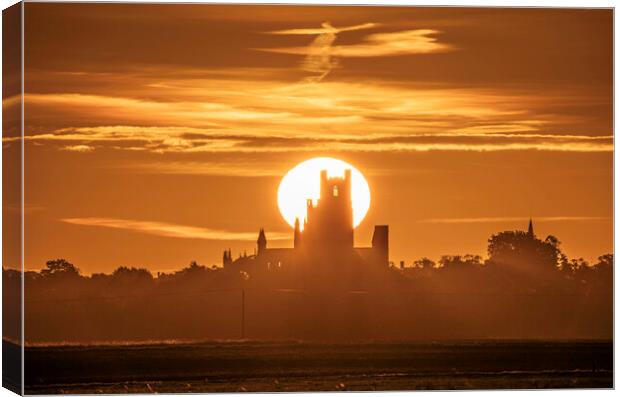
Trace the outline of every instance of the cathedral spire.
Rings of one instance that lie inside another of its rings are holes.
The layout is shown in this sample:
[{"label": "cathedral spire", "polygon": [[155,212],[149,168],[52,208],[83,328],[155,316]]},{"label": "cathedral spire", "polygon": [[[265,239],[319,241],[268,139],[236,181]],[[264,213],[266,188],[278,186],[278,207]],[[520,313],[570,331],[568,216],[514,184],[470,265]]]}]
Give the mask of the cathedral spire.
[{"label": "cathedral spire", "polygon": [[257,240],[258,252],[259,255],[265,251],[267,245],[267,241],[264,230],[262,227],[259,232],[259,235]]},{"label": "cathedral spire", "polygon": [[232,258],[230,249],[226,250],[224,250],[223,255],[223,266],[227,266],[231,264],[232,262]]},{"label": "cathedral spire", "polygon": [[532,219],[530,218],[529,222],[527,235],[532,238],[534,238],[535,237],[533,225]]}]

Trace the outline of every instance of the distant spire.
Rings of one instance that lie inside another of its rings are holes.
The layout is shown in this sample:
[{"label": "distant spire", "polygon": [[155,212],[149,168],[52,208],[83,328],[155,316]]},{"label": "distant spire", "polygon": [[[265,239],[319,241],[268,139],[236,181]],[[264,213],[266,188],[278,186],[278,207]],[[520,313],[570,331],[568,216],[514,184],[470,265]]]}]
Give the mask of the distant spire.
[{"label": "distant spire", "polygon": [[534,231],[532,219],[530,217],[529,223],[527,235],[532,238],[535,236]]},{"label": "distant spire", "polygon": [[262,227],[259,232],[259,235],[257,241],[258,253],[259,255],[265,250],[267,245],[267,241],[264,230]]},{"label": "distant spire", "polygon": [[231,264],[232,263],[232,259],[230,250],[224,250],[223,257],[223,265],[226,266]]}]

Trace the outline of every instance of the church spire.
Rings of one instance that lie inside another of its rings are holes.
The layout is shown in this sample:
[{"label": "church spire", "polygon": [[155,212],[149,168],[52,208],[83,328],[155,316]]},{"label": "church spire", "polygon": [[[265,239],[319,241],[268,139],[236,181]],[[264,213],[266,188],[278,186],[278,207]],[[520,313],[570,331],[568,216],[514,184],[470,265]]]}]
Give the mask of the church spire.
[{"label": "church spire", "polygon": [[534,232],[533,223],[531,217],[529,221],[529,222],[527,235],[532,238],[534,238],[535,237]]}]

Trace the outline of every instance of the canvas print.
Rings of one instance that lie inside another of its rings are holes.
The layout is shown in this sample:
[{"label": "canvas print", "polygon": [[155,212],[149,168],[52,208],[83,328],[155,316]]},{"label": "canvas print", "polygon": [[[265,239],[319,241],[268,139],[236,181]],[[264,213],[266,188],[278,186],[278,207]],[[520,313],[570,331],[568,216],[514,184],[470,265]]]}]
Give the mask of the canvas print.
[{"label": "canvas print", "polygon": [[21,2],[3,12],[3,386],[21,394],[252,392],[613,388],[613,9],[197,4],[47,3]]}]

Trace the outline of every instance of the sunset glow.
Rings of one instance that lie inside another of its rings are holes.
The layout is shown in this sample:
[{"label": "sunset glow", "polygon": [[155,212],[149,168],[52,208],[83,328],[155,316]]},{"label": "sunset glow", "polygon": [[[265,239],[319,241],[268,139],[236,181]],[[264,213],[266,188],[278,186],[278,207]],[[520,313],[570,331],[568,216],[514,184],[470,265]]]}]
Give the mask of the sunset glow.
[{"label": "sunset glow", "polygon": [[20,395],[93,394],[368,392],[460,390],[612,389],[614,385],[615,254],[614,6],[524,7],[287,4],[91,2],[21,1],[3,10],[2,257],[4,387]]},{"label": "sunset glow", "polygon": [[[24,15],[29,44],[24,47],[24,92],[5,90],[4,111],[19,114],[24,100],[24,183],[28,188],[24,233],[29,243],[23,258],[27,269],[40,269],[50,257],[71,257],[85,274],[112,271],[120,264],[136,266],[146,264],[155,271],[192,260],[211,265],[221,262],[223,238],[234,252],[253,252],[258,227],[264,227],[271,246],[284,246],[292,236],[283,220],[293,226],[296,215],[304,223],[307,191],[294,188],[292,203],[278,203],[278,186],[293,166],[314,158],[344,159],[362,172],[372,187],[372,210],[356,196],[353,205],[358,243],[366,243],[376,224],[391,224],[390,247],[394,260],[437,259],[449,252],[486,255],[485,240],[497,230],[517,230],[532,215],[541,234],[557,234],[568,255],[593,261],[613,248],[613,13],[609,10],[518,9],[514,10],[417,7],[367,7],[183,5],[161,4],[144,5],[31,3]],[[4,129],[3,146],[19,157],[21,128]],[[18,211],[6,211],[4,218],[17,228],[23,223]],[[21,269],[19,250],[3,265]],[[19,209],[21,201],[17,195],[6,207]]]},{"label": "sunset glow", "polygon": [[351,184],[354,227],[358,226],[364,218],[370,206],[370,190],[367,182],[362,173],[350,164],[338,159],[322,157],[308,160],[297,165],[286,174],[279,185],[278,194],[278,206],[283,217],[290,226],[294,227],[295,219],[299,219],[301,228],[303,229],[303,221],[306,216],[307,199],[312,199],[315,204],[320,195],[320,173],[323,169],[328,171],[328,177],[344,177],[345,169],[351,169],[352,179]]}]

